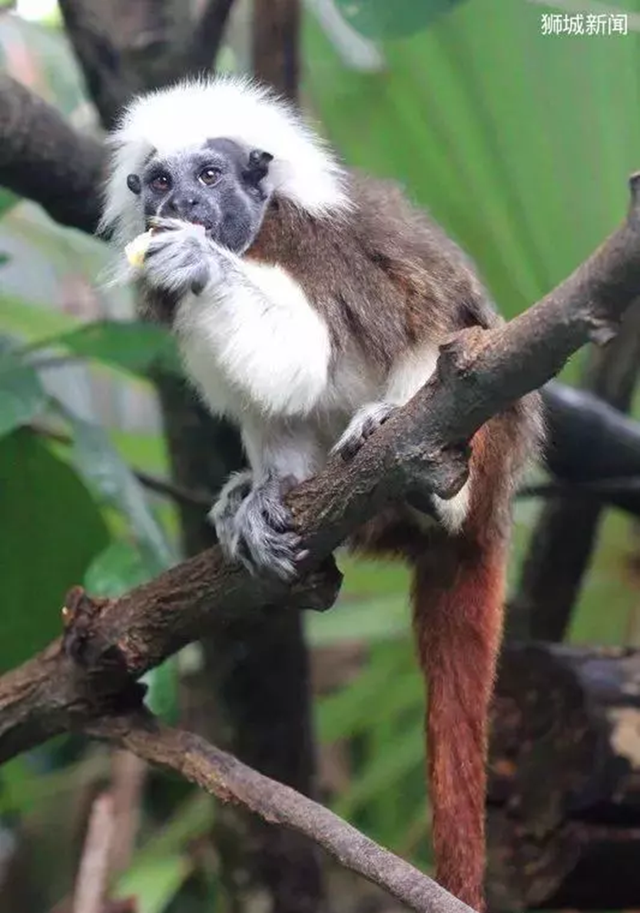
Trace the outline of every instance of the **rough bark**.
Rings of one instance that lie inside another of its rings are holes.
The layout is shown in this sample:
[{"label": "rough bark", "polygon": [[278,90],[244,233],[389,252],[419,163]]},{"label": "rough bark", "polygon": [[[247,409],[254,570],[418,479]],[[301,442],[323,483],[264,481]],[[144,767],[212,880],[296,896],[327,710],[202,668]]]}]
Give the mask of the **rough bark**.
[{"label": "rough bark", "polygon": [[394,898],[418,913],[471,913],[470,909],[408,863],[386,851],[328,810],[287,786],[271,780],[193,734],[165,726],[144,712],[138,711],[124,716],[101,720],[89,730],[94,736],[116,742],[153,764],[175,771],[228,804],[239,803],[285,831],[303,835],[306,839],[317,842],[343,865],[382,887]]},{"label": "rough bark", "polygon": [[490,908],[495,910],[552,909],[636,909],[640,899],[640,651],[620,649],[582,649],[540,644],[508,647],[504,654],[496,693],[491,757],[488,819]]}]

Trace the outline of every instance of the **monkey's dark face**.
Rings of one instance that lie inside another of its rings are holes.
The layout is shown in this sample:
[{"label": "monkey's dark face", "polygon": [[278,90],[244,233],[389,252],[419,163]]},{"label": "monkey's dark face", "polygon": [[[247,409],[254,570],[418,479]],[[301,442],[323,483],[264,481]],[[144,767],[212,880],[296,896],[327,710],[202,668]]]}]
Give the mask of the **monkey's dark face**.
[{"label": "monkey's dark face", "polygon": [[149,158],[141,175],[129,175],[127,183],[132,192],[138,196],[146,219],[156,216],[179,219],[204,226],[208,235],[216,242],[239,254],[248,248],[258,233],[269,201],[269,191],[264,187],[271,155],[258,149],[248,153],[238,144],[228,139],[209,140],[201,149],[184,151],[169,157],[160,157],[155,153]]}]

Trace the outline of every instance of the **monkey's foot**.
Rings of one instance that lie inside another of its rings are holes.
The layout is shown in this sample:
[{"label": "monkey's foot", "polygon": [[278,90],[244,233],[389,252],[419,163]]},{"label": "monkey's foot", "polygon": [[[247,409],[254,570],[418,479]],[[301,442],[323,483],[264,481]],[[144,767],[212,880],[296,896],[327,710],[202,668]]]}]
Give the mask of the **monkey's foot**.
[{"label": "monkey's foot", "polygon": [[346,429],[332,449],[331,453],[339,453],[345,460],[349,460],[359,451],[366,441],[391,415],[398,408],[394,404],[382,401],[369,404],[363,407],[354,415]]},{"label": "monkey's foot", "polygon": [[254,486],[250,471],[233,475],[222,490],[219,498],[210,513],[222,550],[228,558],[240,561],[253,575],[269,575],[288,582],[296,577],[299,563],[308,553],[301,548],[302,540],[293,530],[293,518],[281,499],[289,484],[280,479],[271,478]]}]

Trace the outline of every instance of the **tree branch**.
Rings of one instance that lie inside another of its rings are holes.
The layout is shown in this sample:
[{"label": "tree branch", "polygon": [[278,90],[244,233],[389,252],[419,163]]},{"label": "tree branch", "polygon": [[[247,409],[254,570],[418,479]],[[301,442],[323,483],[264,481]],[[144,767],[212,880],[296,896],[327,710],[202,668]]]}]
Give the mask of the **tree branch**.
[{"label": "tree branch", "polygon": [[77,228],[89,233],[94,232],[100,216],[100,188],[104,180],[105,155],[101,143],[74,130],[57,110],[8,75],[0,74],[0,183],[14,192],[40,204],[54,220],[63,225]]},{"label": "tree branch", "polygon": [[59,0],[66,30],[85,78],[88,93],[96,106],[103,126],[108,130],[113,127],[122,108],[134,94],[165,86],[186,75],[193,75],[212,69],[234,0],[209,0],[199,21],[194,22],[190,14],[191,6],[176,0],[111,0],[110,4],[99,0]]},{"label": "tree branch", "polygon": [[[466,469],[459,451],[481,424],[516,398],[542,385],[576,349],[593,337],[608,338],[640,285],[640,226],[639,177],[631,179],[632,203],[627,221],[559,287],[531,309],[505,325],[491,331],[466,331],[454,342],[443,347],[435,376],[406,406],[393,415],[348,465],[335,456],[323,471],[294,490],[287,499],[310,553],[304,572],[317,567],[349,534],[391,500],[416,487],[450,497],[464,481]],[[126,696],[122,688],[205,631],[212,621],[237,618],[242,612],[260,612],[286,595],[281,584],[253,577],[238,566],[225,563],[217,546],[181,563],[118,600],[95,602],[75,596],[68,617],[63,646],[59,639],[31,661],[0,678],[0,760],[8,758],[58,732],[76,726]],[[303,579],[287,597],[302,606],[318,597]],[[338,582],[330,573],[320,601],[329,604]],[[85,668],[80,673],[71,656]]]},{"label": "tree branch", "polygon": [[189,50],[194,26],[190,15],[190,5],[174,0],[113,0],[107,3],[101,0],[59,0],[66,30],[85,78],[88,93],[96,106],[103,126],[108,130],[113,127],[122,108],[134,94],[162,87],[193,71]]},{"label": "tree branch", "polygon": [[407,862],[387,851],[322,806],[292,789],[261,774],[194,734],[168,727],[143,711],[119,717],[105,718],[87,726],[87,734],[117,743],[153,764],[175,771],[223,801],[239,803],[259,815],[266,821],[295,831],[320,845],[343,865],[383,888],[410,909],[424,913],[471,913],[469,908]]},{"label": "tree branch", "polygon": [[300,64],[298,35],[301,15],[300,0],[253,0],[252,41],[252,58],[254,72],[261,81],[269,84],[282,94],[297,100]]},{"label": "tree branch", "polygon": [[103,913],[104,904],[108,885],[109,869],[109,861],[114,833],[113,799],[109,793],[103,793],[94,801],[88,824],[88,828],[75,887],[73,906],[73,913]]},{"label": "tree branch", "polygon": [[231,11],[234,5],[234,0],[206,0],[205,6],[192,35],[188,57],[191,71],[196,72],[201,71],[205,72],[211,69],[215,61],[223,39]]},{"label": "tree branch", "polygon": [[[568,499],[552,499],[545,504],[536,524],[521,571],[520,581],[510,608],[509,619],[509,633],[514,637],[558,641],[563,639],[570,625],[573,610],[588,569],[603,515],[603,503],[598,498],[575,498]],[[622,413],[629,411],[640,367],[640,301],[636,300],[625,315],[620,333],[606,349],[593,349],[582,382],[582,387]],[[557,562],[558,549],[562,549],[563,561]]]}]

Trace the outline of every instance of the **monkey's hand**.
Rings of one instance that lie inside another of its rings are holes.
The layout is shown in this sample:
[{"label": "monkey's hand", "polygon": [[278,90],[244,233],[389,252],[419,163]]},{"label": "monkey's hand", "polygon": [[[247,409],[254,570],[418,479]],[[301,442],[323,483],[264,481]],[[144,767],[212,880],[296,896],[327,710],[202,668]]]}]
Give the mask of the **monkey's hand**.
[{"label": "monkey's hand", "polygon": [[153,234],[149,241],[142,268],[142,272],[147,282],[153,287],[176,294],[180,297],[188,293],[200,294],[211,281],[220,281],[225,265],[225,252],[207,238],[204,226],[173,219],[153,219]]},{"label": "monkey's hand", "polygon": [[226,557],[240,561],[253,575],[271,575],[287,582],[293,581],[297,574],[297,565],[308,553],[301,549],[302,540],[293,530],[293,518],[283,502],[283,496],[290,484],[276,476],[254,485],[251,472],[247,471],[232,476],[221,491],[218,500],[209,515],[214,526],[222,550]]},{"label": "monkey's hand", "polygon": [[398,407],[391,403],[383,401],[367,404],[357,411],[351,420],[346,429],[331,450],[332,454],[338,453],[346,460],[352,459],[372,434],[395,412]]}]

